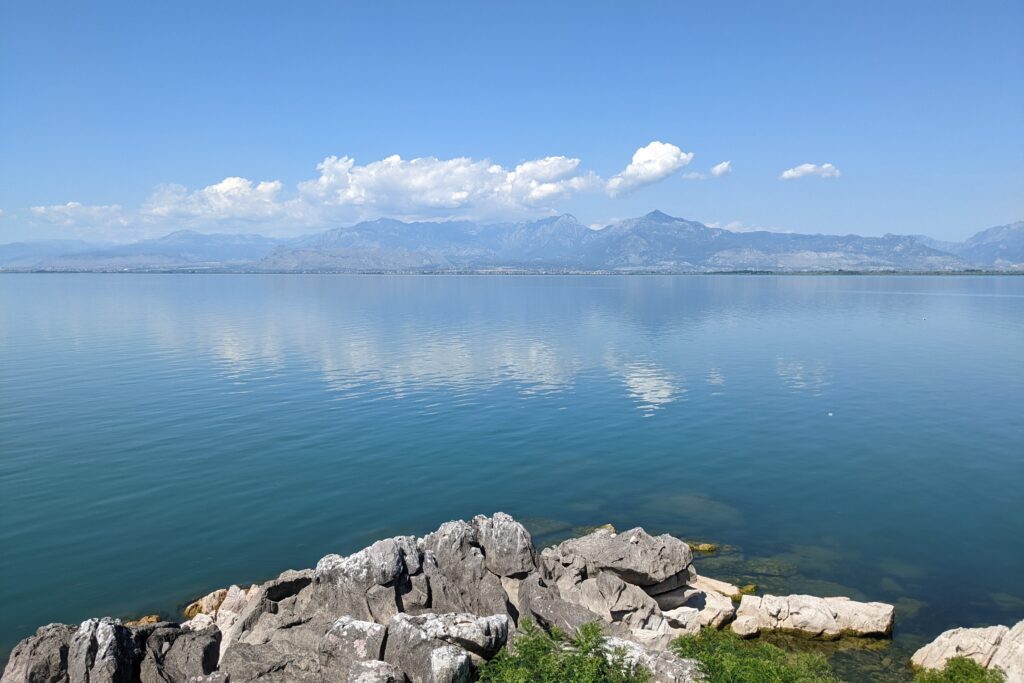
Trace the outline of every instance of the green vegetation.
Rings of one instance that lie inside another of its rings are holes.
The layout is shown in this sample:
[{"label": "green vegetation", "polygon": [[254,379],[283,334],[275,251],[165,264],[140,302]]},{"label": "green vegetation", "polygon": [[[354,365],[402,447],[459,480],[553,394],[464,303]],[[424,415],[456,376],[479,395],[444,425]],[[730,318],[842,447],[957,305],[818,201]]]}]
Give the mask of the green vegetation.
[{"label": "green vegetation", "polygon": [[729,631],[720,631],[705,628],[699,635],[679,638],[672,645],[673,652],[679,656],[696,660],[709,683],[831,683],[838,680],[825,658],[817,653],[790,653],[774,645],[761,641],[745,641]]},{"label": "green vegetation", "polygon": [[[649,683],[651,677],[649,672],[628,662],[623,651],[609,653],[600,626],[594,623],[584,625],[574,637],[569,637],[555,628],[549,633],[529,621],[524,621],[511,643],[493,659],[481,666],[479,680],[483,683]],[[696,660],[708,683],[837,683],[839,679],[823,654],[811,652],[791,652],[763,640],[747,641],[726,630],[703,629],[699,635],[681,637],[672,643],[672,651],[680,657]],[[985,669],[968,658],[952,658],[943,671],[916,671],[913,683],[1005,683],[1002,672]]]},{"label": "green vegetation", "polygon": [[943,670],[939,671],[929,670],[917,672],[914,678],[914,683],[1003,683],[1004,675],[999,671],[986,669],[974,661],[965,657],[957,657],[949,660]]},{"label": "green vegetation", "polygon": [[515,637],[507,648],[481,667],[479,680],[485,683],[648,683],[650,676],[646,669],[635,670],[625,659],[623,651],[607,656],[600,626],[593,623],[582,626],[575,637],[569,638],[556,629],[546,632],[529,621],[524,621]]}]

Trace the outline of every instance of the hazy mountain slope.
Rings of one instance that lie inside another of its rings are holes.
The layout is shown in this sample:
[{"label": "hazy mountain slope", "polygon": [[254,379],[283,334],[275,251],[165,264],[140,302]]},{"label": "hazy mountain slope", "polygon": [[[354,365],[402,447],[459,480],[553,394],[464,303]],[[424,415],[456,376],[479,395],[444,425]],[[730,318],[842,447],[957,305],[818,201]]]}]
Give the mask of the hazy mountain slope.
[{"label": "hazy mountain slope", "polygon": [[38,241],[19,242],[0,245],[0,267],[17,268],[29,268],[34,267],[46,260],[53,259],[68,254],[74,254],[99,248],[100,245],[79,240],[42,240]]},{"label": "hazy mountain slope", "polygon": [[1024,269],[1024,221],[995,227],[979,232],[964,242],[958,249],[956,253],[970,262],[998,268],[1007,268]]},{"label": "hazy mountain slope", "polygon": [[95,248],[60,255],[43,261],[39,266],[46,269],[89,270],[150,269],[192,267],[221,267],[251,263],[267,256],[282,240],[257,235],[207,234],[190,231],[177,231],[161,238],[128,244]]},{"label": "hazy mountain slope", "polygon": [[1024,269],[1024,222],[988,229],[961,243],[945,243],[919,236],[889,235],[874,237],[727,231],[655,211],[640,217],[619,221],[595,231],[568,214],[528,222],[483,224],[466,221],[404,223],[393,219],[374,220],[288,240],[252,235],[210,234],[182,231],[158,239],[117,246],[97,246],[75,241],[23,243],[0,246],[0,269],[115,270],[207,269],[300,272],[481,270],[491,269],[689,272],[756,270],[785,272],[857,270],[870,271],[956,271],[977,268]]}]

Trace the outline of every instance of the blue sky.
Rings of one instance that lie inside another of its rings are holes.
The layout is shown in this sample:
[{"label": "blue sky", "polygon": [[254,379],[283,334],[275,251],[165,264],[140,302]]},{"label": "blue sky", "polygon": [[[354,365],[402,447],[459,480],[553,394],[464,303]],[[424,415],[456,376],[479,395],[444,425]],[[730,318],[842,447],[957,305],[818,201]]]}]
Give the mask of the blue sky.
[{"label": "blue sky", "polygon": [[[1003,2],[502,3],[8,2],[0,8],[0,241],[56,237],[125,240],[179,229],[296,234],[381,215],[404,217],[522,218],[567,210],[592,225],[657,209],[720,226],[832,233],[922,233],[959,240],[979,229],[1024,218],[1024,2]],[[726,160],[729,172],[711,175],[712,167]]]}]

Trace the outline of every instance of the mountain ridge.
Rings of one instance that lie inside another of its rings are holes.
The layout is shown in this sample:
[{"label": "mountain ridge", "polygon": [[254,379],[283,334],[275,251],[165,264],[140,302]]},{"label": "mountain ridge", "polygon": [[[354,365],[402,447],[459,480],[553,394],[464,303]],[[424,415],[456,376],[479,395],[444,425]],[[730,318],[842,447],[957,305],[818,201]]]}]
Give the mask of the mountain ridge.
[{"label": "mountain ridge", "polygon": [[587,227],[569,213],[531,221],[484,223],[462,220],[405,222],[385,217],[293,238],[276,238],[253,234],[213,233],[179,230],[159,238],[118,245],[92,245],[79,241],[20,242],[0,246],[0,271],[104,271],[207,270],[249,272],[489,271],[493,270],[583,272],[680,272],[762,271],[783,272],[958,272],[981,270],[1024,272],[1024,221],[988,228],[959,243],[939,241],[920,235],[889,234],[879,237],[771,232],[767,231],[735,232],[676,217],[656,209],[642,216],[624,219],[599,228]]}]

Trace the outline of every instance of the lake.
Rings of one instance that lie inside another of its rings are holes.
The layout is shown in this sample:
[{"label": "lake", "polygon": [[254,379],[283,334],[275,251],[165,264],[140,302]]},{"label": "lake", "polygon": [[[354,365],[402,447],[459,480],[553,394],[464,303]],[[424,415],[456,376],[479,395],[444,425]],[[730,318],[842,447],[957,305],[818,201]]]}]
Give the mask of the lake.
[{"label": "lake", "polygon": [[590,525],[636,526],[721,545],[719,552],[695,559],[701,572],[775,591],[847,595],[897,604],[896,643],[879,653],[839,652],[838,661],[900,656],[950,626],[1017,622],[1024,612],[1024,277],[798,276],[435,276],[11,274],[0,276],[0,584],[2,654],[42,623],[175,611],[191,599],[223,585],[267,579],[284,569],[311,566],[327,552],[349,553],[387,535],[428,532],[446,520],[503,510],[525,522],[541,546],[567,537]]}]

